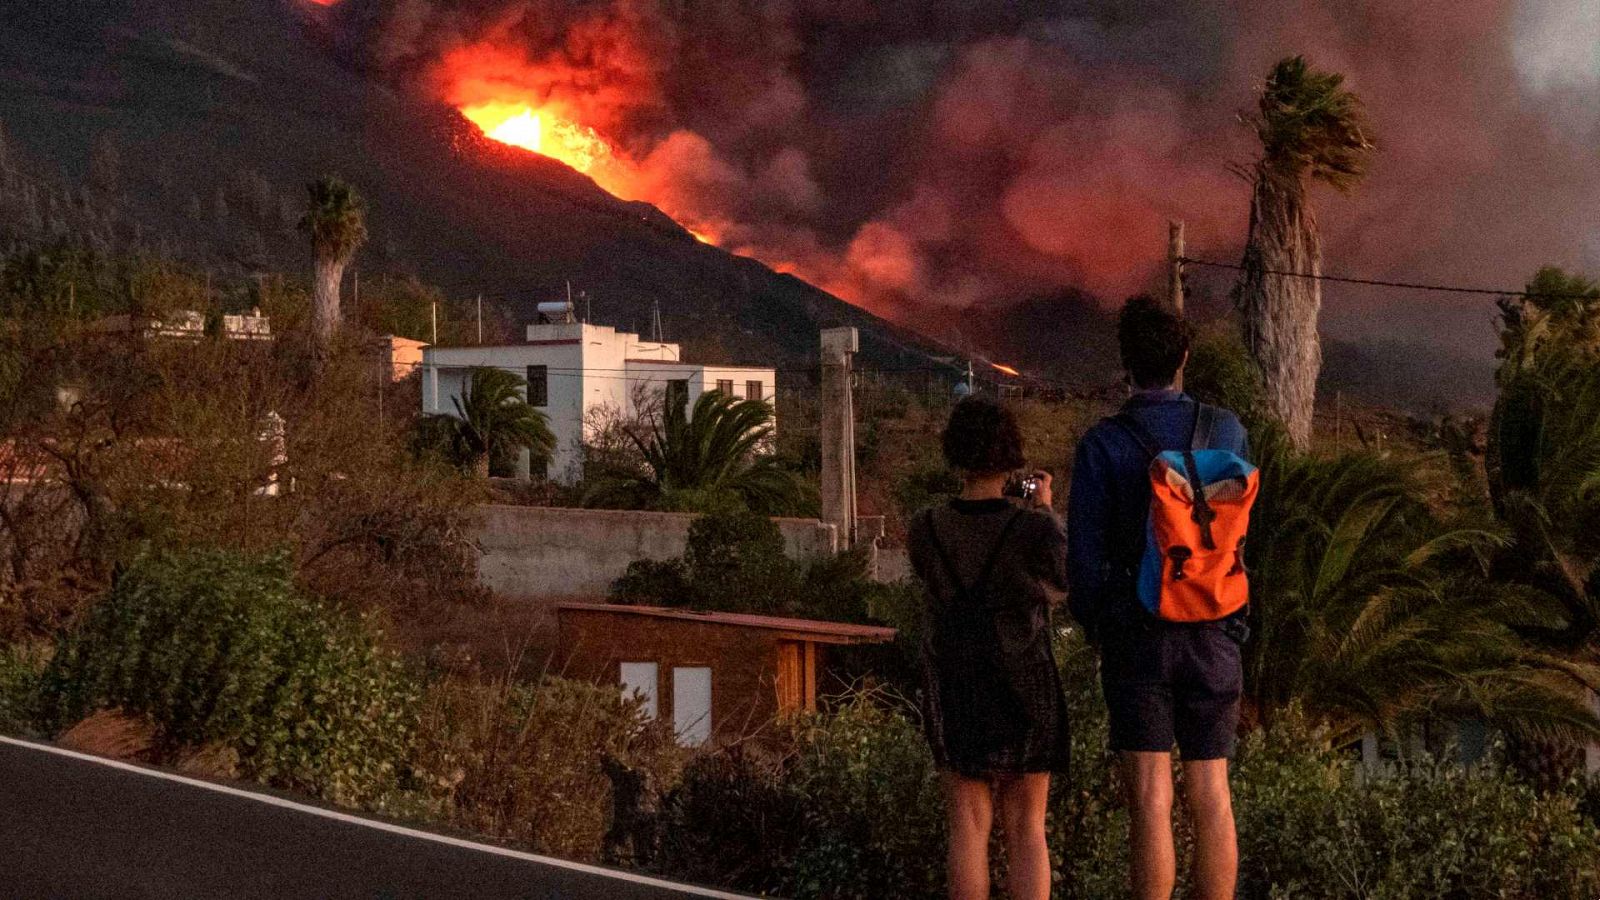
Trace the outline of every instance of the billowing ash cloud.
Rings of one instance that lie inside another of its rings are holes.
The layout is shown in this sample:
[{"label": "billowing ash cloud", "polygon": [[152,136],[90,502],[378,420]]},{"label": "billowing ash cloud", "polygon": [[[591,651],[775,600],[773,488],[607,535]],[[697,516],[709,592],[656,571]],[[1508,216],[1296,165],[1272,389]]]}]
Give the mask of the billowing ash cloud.
[{"label": "billowing ash cloud", "polygon": [[[520,0],[345,0],[345,42],[365,65],[461,106],[507,88],[534,92],[622,149],[627,189],[734,249],[786,268],[872,308],[907,317],[930,304],[966,304],[1076,286],[1111,300],[1150,285],[1163,251],[1166,219],[1186,219],[1191,249],[1234,260],[1243,237],[1248,190],[1229,167],[1249,160],[1253,148],[1237,117],[1270,64],[1293,52],[1343,72],[1368,103],[1382,148],[1371,181],[1352,198],[1322,197],[1331,271],[1514,286],[1541,263],[1600,267],[1600,15],[1588,0],[1454,0],[1450,3],[1395,3],[1390,0],[1221,0],[1212,4],[1150,0],[892,0],[870,3],[835,0],[603,0],[561,3]],[[1353,336],[1422,337],[1483,336],[1488,308],[1452,300],[1330,288],[1329,322]]]}]

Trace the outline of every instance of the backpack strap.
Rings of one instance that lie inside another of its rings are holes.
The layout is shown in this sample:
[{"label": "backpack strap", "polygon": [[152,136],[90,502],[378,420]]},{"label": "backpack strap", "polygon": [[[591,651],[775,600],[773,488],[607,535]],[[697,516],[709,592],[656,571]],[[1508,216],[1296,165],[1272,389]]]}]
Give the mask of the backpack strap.
[{"label": "backpack strap", "polygon": [[934,509],[926,510],[926,524],[931,544],[957,594],[957,598],[965,605],[975,605],[984,601],[985,588],[1013,526],[1021,516],[1021,510],[1014,510],[1003,525],[982,566],[978,578],[970,588],[963,582],[955,565],[939,538],[935,524]]},{"label": "backpack strap", "polygon": [[1107,420],[1120,428],[1130,435],[1146,454],[1148,461],[1152,461],[1163,452],[1159,442],[1145,425],[1135,416],[1125,410],[1111,417]]},{"label": "backpack strap", "polygon": [[1192,450],[1211,449],[1217,409],[1213,405],[1197,402],[1196,416],[1191,436],[1190,446]]},{"label": "backpack strap", "polygon": [[1217,515],[1205,494],[1205,486],[1201,481],[1194,450],[1186,450],[1182,454],[1186,476],[1189,482],[1193,496],[1193,510],[1190,517],[1200,528],[1203,547],[1208,550],[1217,550],[1211,526]]}]

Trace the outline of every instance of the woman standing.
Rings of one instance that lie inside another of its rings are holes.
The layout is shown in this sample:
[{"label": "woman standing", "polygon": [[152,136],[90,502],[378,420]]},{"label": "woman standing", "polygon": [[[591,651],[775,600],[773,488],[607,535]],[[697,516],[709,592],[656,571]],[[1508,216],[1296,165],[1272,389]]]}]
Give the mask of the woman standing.
[{"label": "woman standing", "polygon": [[1007,481],[1025,464],[1020,430],[1011,412],[997,403],[972,397],[956,405],[943,436],[944,458],[963,475],[963,492],[945,507],[926,510],[912,522],[909,537],[911,562],[927,591],[929,630],[922,649],[923,719],[936,764],[943,774],[949,829],[948,868],[949,896],[955,900],[986,900],[989,896],[988,842],[996,811],[1001,820],[1008,861],[1008,887],[1011,900],[1049,900],[1050,864],[1044,831],[1050,773],[1068,770],[1069,736],[1065,702],[1051,648],[1050,611],[1066,589],[1065,534],[1053,511],[1049,474],[1035,473],[1035,489],[1020,507],[1005,496]]}]

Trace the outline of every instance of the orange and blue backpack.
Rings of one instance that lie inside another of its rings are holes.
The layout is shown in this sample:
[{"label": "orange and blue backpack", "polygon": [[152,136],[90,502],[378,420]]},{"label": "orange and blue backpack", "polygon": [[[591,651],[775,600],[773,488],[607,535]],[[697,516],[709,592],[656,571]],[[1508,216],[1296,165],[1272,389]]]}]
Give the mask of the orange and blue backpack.
[{"label": "orange and blue backpack", "polygon": [[1165,451],[1139,419],[1126,411],[1109,419],[1136,439],[1149,458],[1150,502],[1145,549],[1132,574],[1138,602],[1147,612],[1163,620],[1178,622],[1211,622],[1227,618],[1247,606],[1249,593],[1244,554],[1251,510],[1259,489],[1259,470],[1237,453],[1209,447],[1217,409],[1198,402],[1189,448]]}]

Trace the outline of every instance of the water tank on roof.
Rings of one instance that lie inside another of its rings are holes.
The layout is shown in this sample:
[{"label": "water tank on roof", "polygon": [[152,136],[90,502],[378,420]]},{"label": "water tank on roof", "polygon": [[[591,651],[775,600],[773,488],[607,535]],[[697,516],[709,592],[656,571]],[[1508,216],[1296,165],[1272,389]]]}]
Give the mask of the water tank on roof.
[{"label": "water tank on roof", "polygon": [[536,309],[541,322],[558,323],[570,323],[575,321],[573,304],[567,301],[538,302]]}]

